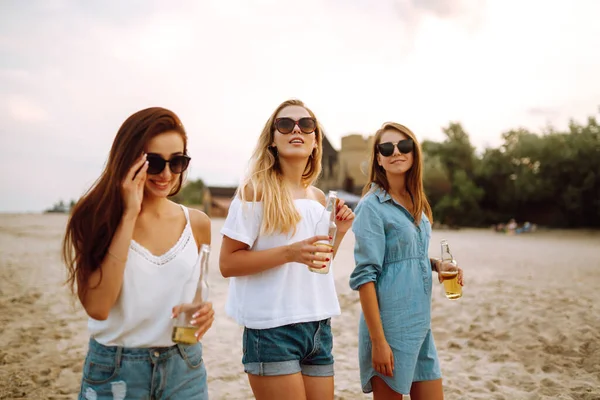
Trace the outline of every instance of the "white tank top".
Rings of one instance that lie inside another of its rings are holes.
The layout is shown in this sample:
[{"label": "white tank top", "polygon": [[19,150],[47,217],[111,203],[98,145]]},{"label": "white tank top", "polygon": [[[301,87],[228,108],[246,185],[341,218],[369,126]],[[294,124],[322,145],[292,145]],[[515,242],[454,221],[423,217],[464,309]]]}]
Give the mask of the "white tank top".
[{"label": "white tank top", "polygon": [[174,344],[171,339],[172,323],[171,315],[172,307],[182,302],[189,302],[193,299],[200,271],[198,249],[190,223],[189,210],[181,205],[186,218],[186,225],[177,243],[163,255],[156,256],[134,240],[131,241],[124,273],[124,278],[120,294],[107,319],[102,321],[89,318],[88,327],[91,336],[100,343],[107,346],[142,347],[168,347]]}]

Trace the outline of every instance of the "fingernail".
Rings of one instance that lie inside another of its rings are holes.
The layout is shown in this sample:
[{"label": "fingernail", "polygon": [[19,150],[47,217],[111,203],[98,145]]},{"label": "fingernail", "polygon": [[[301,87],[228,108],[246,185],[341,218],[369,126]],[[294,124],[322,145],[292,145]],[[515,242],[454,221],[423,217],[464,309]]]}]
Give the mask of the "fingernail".
[{"label": "fingernail", "polygon": [[197,318],[199,315],[199,313],[196,313],[192,315],[193,318]]},{"label": "fingernail", "polygon": [[175,314],[173,312],[171,315],[171,319],[175,318]]},{"label": "fingernail", "polygon": [[191,325],[194,325],[197,321],[194,319],[189,322]]},{"label": "fingernail", "polygon": [[326,258],[326,261],[330,261],[330,259],[328,258]]},{"label": "fingernail", "polygon": [[329,236],[329,239],[332,240],[334,238],[331,236]]}]

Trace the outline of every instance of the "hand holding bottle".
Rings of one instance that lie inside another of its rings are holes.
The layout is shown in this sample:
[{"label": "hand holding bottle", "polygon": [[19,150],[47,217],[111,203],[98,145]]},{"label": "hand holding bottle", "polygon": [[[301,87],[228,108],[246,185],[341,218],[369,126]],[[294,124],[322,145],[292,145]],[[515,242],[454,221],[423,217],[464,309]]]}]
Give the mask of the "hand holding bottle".
[{"label": "hand holding bottle", "polygon": [[446,240],[441,240],[441,259],[436,264],[439,280],[443,283],[446,297],[451,300],[455,300],[462,297],[462,287],[463,283],[462,270],[458,266],[450,251],[448,243]]},{"label": "hand holding bottle", "polygon": [[[212,304],[207,302],[209,293],[208,276],[208,270],[210,250],[210,245],[204,244],[200,248],[199,263],[199,275],[196,286],[195,295],[189,296],[184,292],[182,292],[182,302],[173,308],[172,313],[173,323],[172,340],[174,343],[187,344],[193,344],[200,340],[204,334],[210,327],[214,319],[214,312],[212,309]],[[192,271],[192,276],[184,283],[184,287],[194,275],[195,267]]]},{"label": "hand holding bottle", "polygon": [[[325,207],[316,223],[315,230],[315,235],[324,236],[328,238],[320,241],[314,244],[319,248],[314,255],[321,256],[329,256],[326,261],[316,261],[311,265],[309,265],[309,270],[314,273],[325,274],[329,272],[331,261],[333,257],[335,239],[338,231],[338,227],[336,223],[337,209],[338,200],[336,191],[329,191]],[[343,214],[345,215],[345,209]]]},{"label": "hand holding bottle", "polygon": [[[189,331],[194,331],[193,335],[196,339],[196,341],[200,341],[204,335],[212,325],[214,321],[214,311],[212,303],[208,302],[206,302],[199,304],[182,304],[172,308],[172,318],[178,318],[185,315],[186,319],[189,319],[188,326],[180,329],[186,329]],[[191,344],[187,339],[186,344]],[[189,325],[195,327],[190,329]],[[187,337],[189,340],[189,333]]]},{"label": "hand holding bottle", "polygon": [[[287,247],[288,251],[288,260],[291,262],[295,262],[304,264],[310,267],[315,267],[315,262],[320,263],[324,263],[333,257],[333,248],[324,251],[323,246],[319,246],[319,242],[330,240],[330,237],[325,235],[318,235],[307,239],[293,243]],[[330,254],[316,254],[318,253],[332,253]]]},{"label": "hand holding bottle", "polygon": [[462,268],[458,267],[456,261],[443,261],[438,259],[436,263],[436,269],[438,273],[438,277],[440,284],[445,280],[444,276],[448,276],[453,279],[456,274],[452,271],[458,271],[457,277],[458,283],[462,286],[464,286],[463,277],[463,272]]},{"label": "hand holding bottle", "polygon": [[343,234],[347,232],[351,227],[355,216],[353,211],[345,204],[344,200],[337,198],[336,215],[336,224],[338,232]]}]

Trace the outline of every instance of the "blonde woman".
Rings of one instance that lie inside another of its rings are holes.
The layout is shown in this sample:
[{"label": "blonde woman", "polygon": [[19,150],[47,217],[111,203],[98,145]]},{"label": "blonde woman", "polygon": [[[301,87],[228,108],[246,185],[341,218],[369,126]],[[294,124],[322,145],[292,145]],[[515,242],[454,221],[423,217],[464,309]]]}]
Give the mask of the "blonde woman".
[{"label": "blonde woman", "polygon": [[[413,133],[403,125],[388,121],[376,134],[371,154],[369,181],[364,190],[365,194],[356,209],[356,218],[352,228],[355,235],[355,268],[350,278],[350,287],[359,292],[362,309],[359,327],[359,363],[362,388],[365,393],[373,392],[374,400],[401,399],[410,393],[411,400],[443,400],[443,392],[440,367],[431,329],[431,304],[432,270],[436,270],[441,283],[440,271],[456,267],[427,257],[431,231],[432,212],[423,190],[421,149]],[[459,284],[463,284],[462,271],[459,267]]]},{"label": "blonde woman", "polygon": [[326,261],[334,256],[346,232],[350,229],[355,214],[343,203],[339,201],[336,215],[338,228],[335,243],[330,255],[316,255],[318,248],[313,244],[319,240],[327,240],[328,236],[314,236],[316,222],[324,209],[326,199],[323,192],[312,185],[320,174],[323,133],[314,113],[299,100],[288,100],[279,105],[266,122],[253,155],[249,173],[233,201],[221,232],[224,236],[220,256],[220,268],[223,276],[231,278],[226,312],[243,326],[243,364],[256,399],[321,400],[333,399],[334,393],[331,317],[341,314],[331,270],[324,275],[309,271],[308,266],[314,267],[313,261]]}]

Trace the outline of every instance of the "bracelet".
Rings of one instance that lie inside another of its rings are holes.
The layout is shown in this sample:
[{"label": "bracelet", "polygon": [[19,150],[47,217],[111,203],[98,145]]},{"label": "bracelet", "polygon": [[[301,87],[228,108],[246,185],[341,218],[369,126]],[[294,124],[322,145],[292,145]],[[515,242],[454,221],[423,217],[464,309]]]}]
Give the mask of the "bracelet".
[{"label": "bracelet", "polygon": [[107,254],[112,257],[116,260],[122,262],[122,263],[126,263],[127,260],[126,259],[124,260],[118,257],[113,254],[108,250],[107,249]]}]

